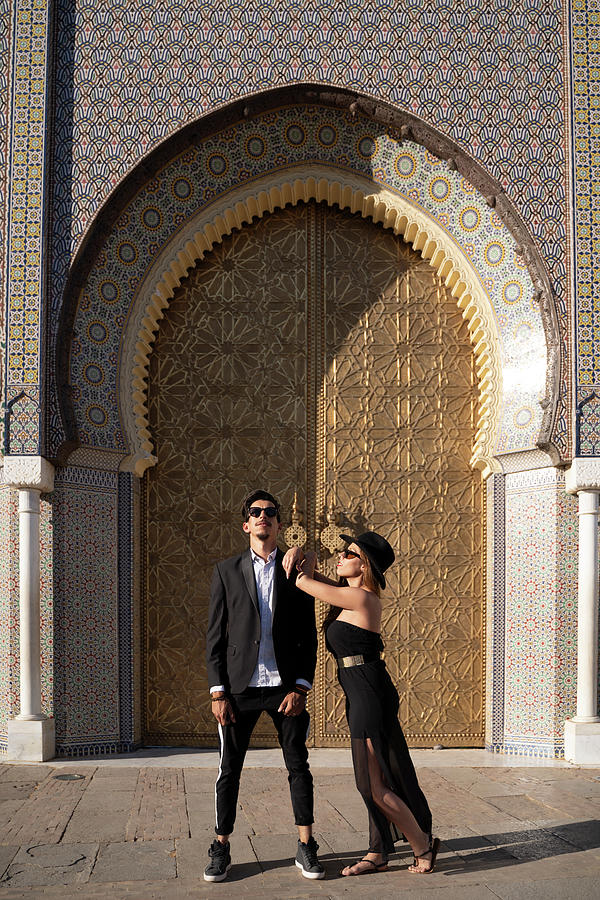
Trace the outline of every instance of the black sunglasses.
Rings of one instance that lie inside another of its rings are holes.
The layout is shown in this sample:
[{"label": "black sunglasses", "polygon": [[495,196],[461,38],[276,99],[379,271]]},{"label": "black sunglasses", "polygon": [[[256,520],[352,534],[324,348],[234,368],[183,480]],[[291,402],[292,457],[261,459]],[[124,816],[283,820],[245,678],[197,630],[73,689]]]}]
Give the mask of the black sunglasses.
[{"label": "black sunglasses", "polygon": [[272,506],[264,508],[255,506],[250,507],[248,511],[249,515],[255,518],[260,518],[261,514],[264,512],[267,517],[271,518],[277,515],[277,508]]},{"label": "black sunglasses", "polygon": [[353,551],[349,549],[344,549],[341,553],[342,558],[350,559],[355,558],[360,559],[360,553]]}]

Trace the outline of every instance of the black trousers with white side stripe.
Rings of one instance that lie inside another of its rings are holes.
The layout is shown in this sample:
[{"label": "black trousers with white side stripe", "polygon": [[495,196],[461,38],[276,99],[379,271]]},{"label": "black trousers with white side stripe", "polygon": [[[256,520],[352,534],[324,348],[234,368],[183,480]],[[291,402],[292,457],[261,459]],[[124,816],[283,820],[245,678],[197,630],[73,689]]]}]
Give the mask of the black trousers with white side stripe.
[{"label": "black trousers with white side stripe", "polygon": [[262,711],[267,712],[275,725],[288,774],[292,806],[296,825],[309,825],[313,823],[313,781],[308,762],[308,751],[306,745],[310,719],[306,710],[297,716],[287,716],[277,711],[287,692],[283,687],[269,688],[248,688],[241,694],[234,695],[231,700],[237,722],[223,726],[219,725],[220,753],[219,771],[215,787],[216,813],[216,834],[221,835],[230,835],[234,827],[241,774],[251,735]]}]

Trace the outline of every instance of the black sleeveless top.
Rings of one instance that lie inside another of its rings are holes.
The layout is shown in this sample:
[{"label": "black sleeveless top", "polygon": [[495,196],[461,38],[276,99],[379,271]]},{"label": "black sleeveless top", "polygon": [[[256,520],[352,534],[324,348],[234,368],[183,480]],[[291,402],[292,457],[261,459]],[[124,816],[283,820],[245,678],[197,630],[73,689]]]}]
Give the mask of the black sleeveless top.
[{"label": "black sleeveless top", "polygon": [[380,634],[350,623],[336,619],[329,624],[326,633],[326,647],[337,658],[362,654],[368,659],[375,657],[383,651],[384,645]]}]

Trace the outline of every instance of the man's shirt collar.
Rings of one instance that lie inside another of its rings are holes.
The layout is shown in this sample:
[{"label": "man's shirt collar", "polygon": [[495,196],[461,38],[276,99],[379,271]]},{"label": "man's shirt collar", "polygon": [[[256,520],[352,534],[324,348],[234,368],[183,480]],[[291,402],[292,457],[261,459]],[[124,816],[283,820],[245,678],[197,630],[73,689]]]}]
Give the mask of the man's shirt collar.
[{"label": "man's shirt collar", "polygon": [[276,546],[272,552],[269,555],[266,560],[254,551],[254,549],[250,547],[253,562],[260,561],[264,565],[265,565],[273,561],[276,555],[277,551],[277,547]]}]

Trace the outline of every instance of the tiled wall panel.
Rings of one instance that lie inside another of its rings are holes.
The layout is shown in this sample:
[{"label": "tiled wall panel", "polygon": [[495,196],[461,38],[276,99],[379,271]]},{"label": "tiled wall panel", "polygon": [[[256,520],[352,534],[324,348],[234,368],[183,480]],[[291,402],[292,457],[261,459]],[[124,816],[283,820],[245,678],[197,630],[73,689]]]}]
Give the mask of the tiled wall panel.
[{"label": "tiled wall panel", "polygon": [[485,734],[486,747],[491,750],[503,750],[504,728],[505,605],[505,487],[503,474],[493,474],[486,480],[486,537],[487,541],[486,556],[486,694],[485,711],[486,715]]},{"label": "tiled wall panel", "polygon": [[577,579],[577,499],[564,493],[564,480],[558,470],[549,468],[506,476],[506,592],[505,625],[504,742],[506,750],[544,756],[562,755],[564,747],[563,731],[565,718],[574,714],[576,689]]},{"label": "tiled wall panel", "polygon": [[7,719],[17,714],[19,694],[18,689],[18,600],[19,596],[18,573],[18,526],[17,495],[5,485],[0,484],[0,748],[6,749]]},{"label": "tiled wall panel", "polygon": [[[5,358],[6,336],[5,331],[6,225],[5,219],[6,211],[8,143],[8,134],[9,108],[8,103],[9,91],[11,18],[10,11],[10,0],[0,0],[0,397],[5,377]],[[3,445],[4,420],[0,417],[0,447]]]},{"label": "tiled wall panel", "polygon": [[[572,0],[572,52],[573,90],[572,105],[573,127],[573,163],[575,175],[575,202],[573,208],[574,226],[576,239],[575,268],[578,337],[577,358],[577,376],[580,400],[594,392],[600,392],[600,343],[598,339],[600,284],[600,274],[597,264],[600,211],[598,202],[600,170],[600,80],[599,76],[600,56],[600,2],[596,0]],[[585,435],[582,448],[584,454],[597,455],[600,444],[600,433],[597,409],[584,408],[584,424],[590,413],[594,419],[593,435]]]},{"label": "tiled wall panel", "polygon": [[116,474],[73,467],[58,470],[53,497],[54,535],[55,657],[55,695],[57,746],[59,750],[77,752],[78,746],[119,741],[119,691],[117,565],[118,527]]},{"label": "tiled wall panel", "polygon": [[353,88],[392,102],[419,115],[457,141],[497,177],[514,200],[545,249],[556,282],[564,287],[565,175],[563,52],[565,44],[562,0],[512,2],[508,0],[467,0],[463,2],[374,0],[368,3],[351,0],[305,0],[299,3],[236,3],[224,0],[191,4],[172,0],[107,0],[100,5],[94,0],[58,0],[58,12],[63,34],[72,37],[75,80],[72,101],[61,95],[58,118],[73,116],[72,142],[64,134],[61,152],[72,154],[73,243],[77,242],[102,200],[144,152],[189,121],[247,93],[292,82],[316,81]]},{"label": "tiled wall panel", "polygon": [[[0,749],[6,749],[7,720],[19,714],[20,708],[19,593],[19,528],[18,493],[4,484],[0,484]],[[45,496],[40,503],[40,639],[41,661],[41,695],[42,713],[52,717],[54,710],[54,690],[53,679],[54,657],[53,587],[52,580],[52,541],[53,525],[51,500]]]}]

